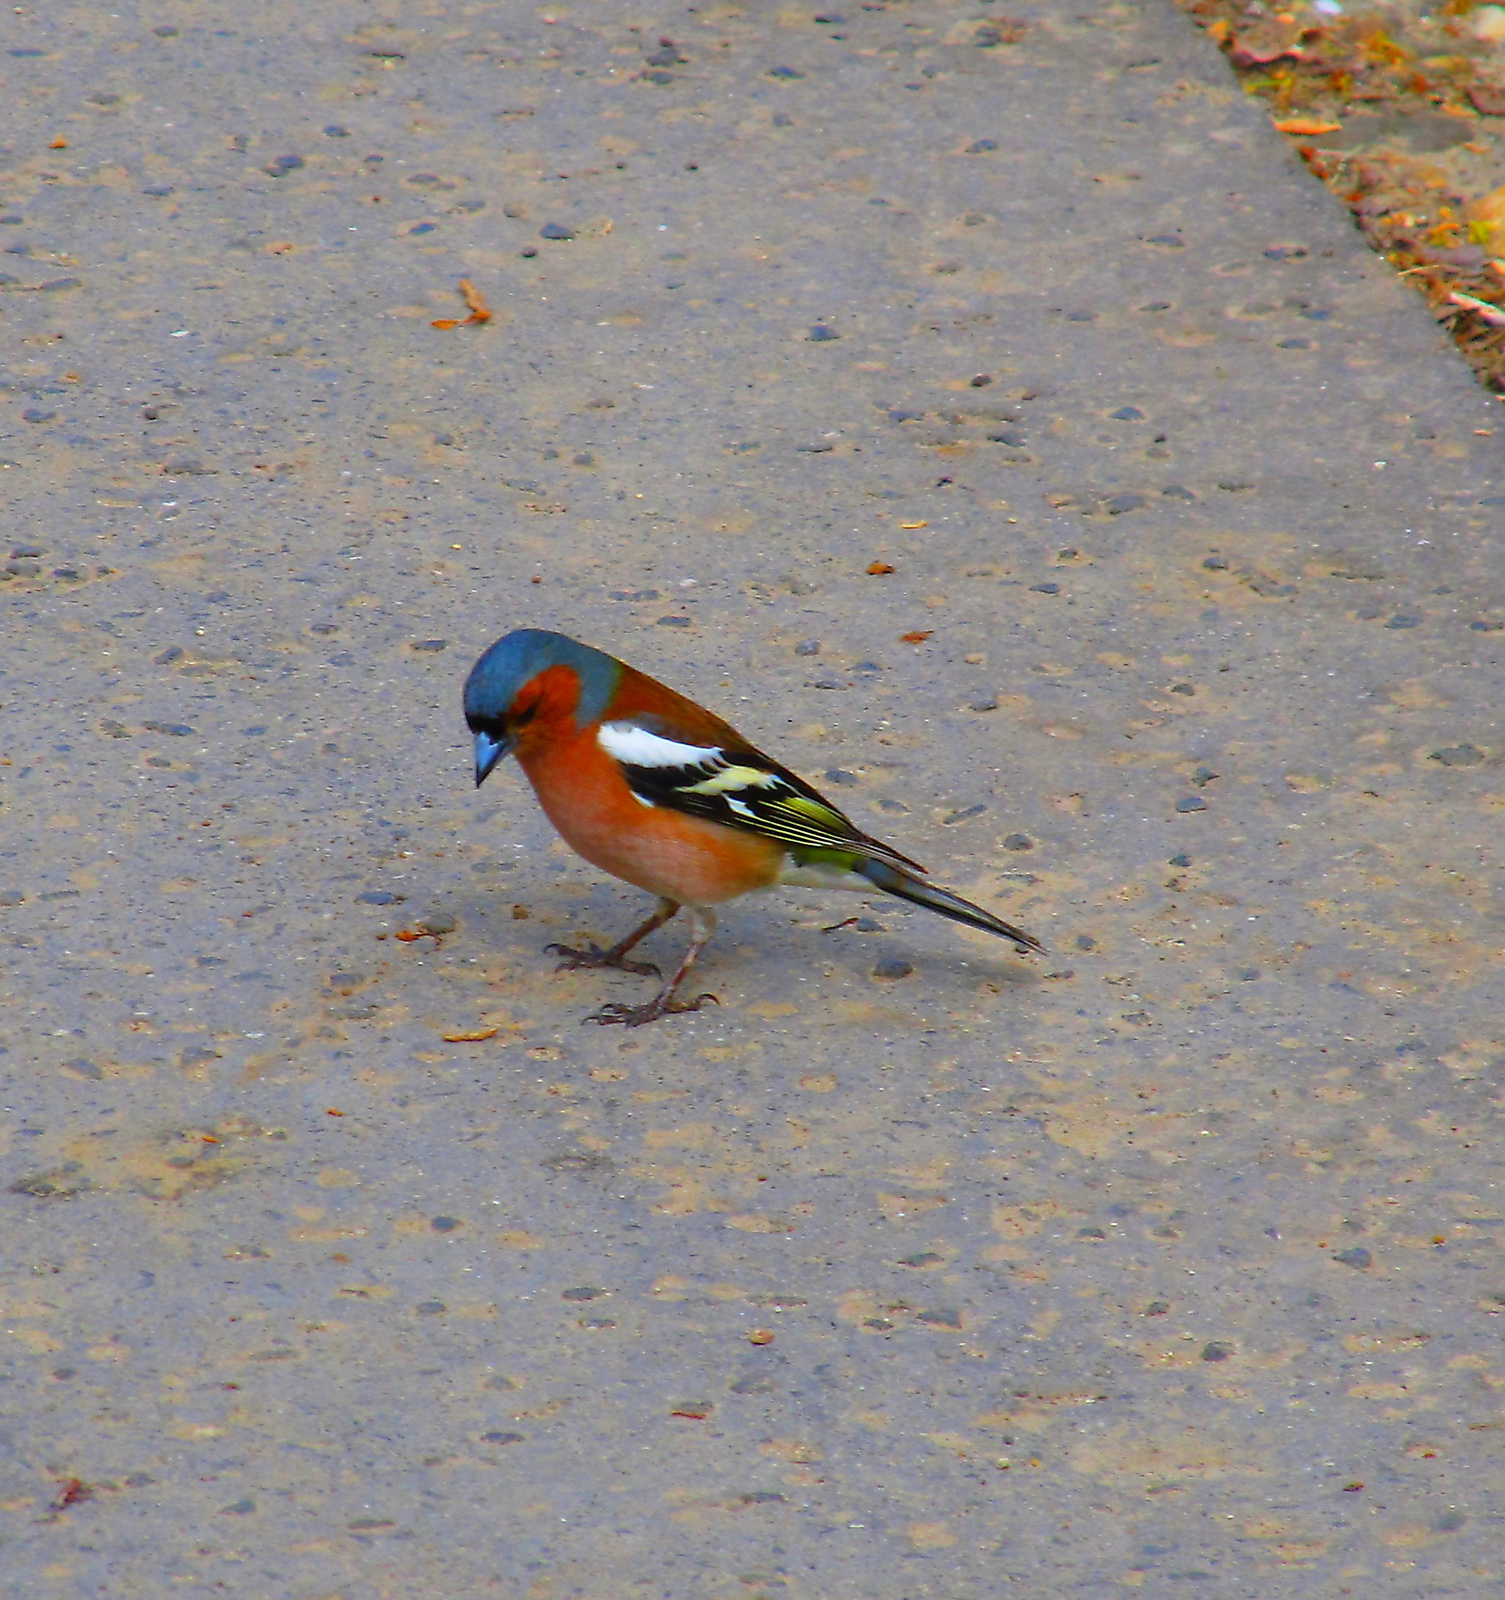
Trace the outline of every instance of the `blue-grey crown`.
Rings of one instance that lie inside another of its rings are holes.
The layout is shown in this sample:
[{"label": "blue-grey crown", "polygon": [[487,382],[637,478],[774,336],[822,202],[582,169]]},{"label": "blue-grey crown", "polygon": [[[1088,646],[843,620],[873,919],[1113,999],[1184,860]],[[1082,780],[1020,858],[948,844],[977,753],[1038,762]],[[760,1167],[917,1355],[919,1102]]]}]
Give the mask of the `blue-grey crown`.
[{"label": "blue-grey crown", "polygon": [[499,639],[478,658],[467,679],[464,692],[465,714],[470,725],[502,719],[523,685],[554,664],[574,668],[582,685],[576,715],[577,727],[599,720],[614,693],[621,665],[609,655],[556,632],[521,628]]}]

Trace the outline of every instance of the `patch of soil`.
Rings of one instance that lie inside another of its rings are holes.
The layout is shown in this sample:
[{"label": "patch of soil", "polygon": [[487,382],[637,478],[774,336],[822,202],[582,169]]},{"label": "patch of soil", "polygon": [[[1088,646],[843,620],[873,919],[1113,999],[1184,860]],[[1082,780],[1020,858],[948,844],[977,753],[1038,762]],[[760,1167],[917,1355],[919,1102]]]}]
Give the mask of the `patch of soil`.
[{"label": "patch of soil", "polygon": [[1352,8],[1334,0],[1278,8],[1229,0],[1179,0],[1180,5],[1216,40],[1248,93],[1260,96],[1309,167],[1350,209],[1365,237],[1423,294],[1487,389],[1505,395],[1505,6],[1450,0],[1435,12],[1413,6]]}]

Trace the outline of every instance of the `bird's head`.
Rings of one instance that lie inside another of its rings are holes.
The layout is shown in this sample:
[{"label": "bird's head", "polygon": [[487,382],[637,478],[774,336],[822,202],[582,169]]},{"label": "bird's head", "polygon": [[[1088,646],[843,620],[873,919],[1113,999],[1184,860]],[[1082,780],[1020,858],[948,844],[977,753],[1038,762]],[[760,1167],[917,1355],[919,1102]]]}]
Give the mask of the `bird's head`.
[{"label": "bird's head", "polygon": [[502,760],[516,749],[525,755],[530,748],[599,720],[613,696],[622,668],[614,658],[558,633],[525,628],[505,635],[479,656],[467,679],[464,692],[464,712],[475,743],[475,780],[478,787]]}]

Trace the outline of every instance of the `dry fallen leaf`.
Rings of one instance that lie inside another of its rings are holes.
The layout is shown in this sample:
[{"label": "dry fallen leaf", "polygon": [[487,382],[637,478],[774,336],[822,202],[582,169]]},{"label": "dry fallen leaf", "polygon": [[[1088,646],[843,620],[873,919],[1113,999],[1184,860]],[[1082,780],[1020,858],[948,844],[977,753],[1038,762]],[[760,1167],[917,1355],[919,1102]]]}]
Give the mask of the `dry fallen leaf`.
[{"label": "dry fallen leaf", "polygon": [[1309,117],[1295,117],[1276,120],[1275,127],[1282,133],[1299,136],[1312,136],[1341,131],[1341,123]]},{"label": "dry fallen leaf", "polygon": [[488,1029],[481,1029],[445,1032],[441,1036],[444,1042],[482,1042],[495,1037],[500,1030],[496,1026]]},{"label": "dry fallen leaf", "polygon": [[876,560],[869,564],[866,570],[868,575],[884,575],[893,573],[896,569],[890,564],[880,560]]},{"label": "dry fallen leaf", "polygon": [[430,325],[442,330],[474,324],[482,324],[490,320],[492,313],[479,292],[469,279],[460,279],[459,287],[469,313],[464,319],[436,319]]},{"label": "dry fallen leaf", "polygon": [[900,637],[902,642],[917,645],[932,637],[934,630],[914,630],[903,633]]}]

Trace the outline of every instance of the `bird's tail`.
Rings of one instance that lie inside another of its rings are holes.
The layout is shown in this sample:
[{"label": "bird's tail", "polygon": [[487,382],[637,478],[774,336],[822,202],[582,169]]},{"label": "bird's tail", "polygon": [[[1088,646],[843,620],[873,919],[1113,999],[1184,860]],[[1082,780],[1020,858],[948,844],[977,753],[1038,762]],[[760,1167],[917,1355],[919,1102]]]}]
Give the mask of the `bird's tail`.
[{"label": "bird's tail", "polygon": [[898,870],[886,862],[869,859],[857,865],[855,870],[881,890],[959,922],[1013,941],[1020,950],[1045,954],[1044,946],[1034,937],[958,896]]}]

